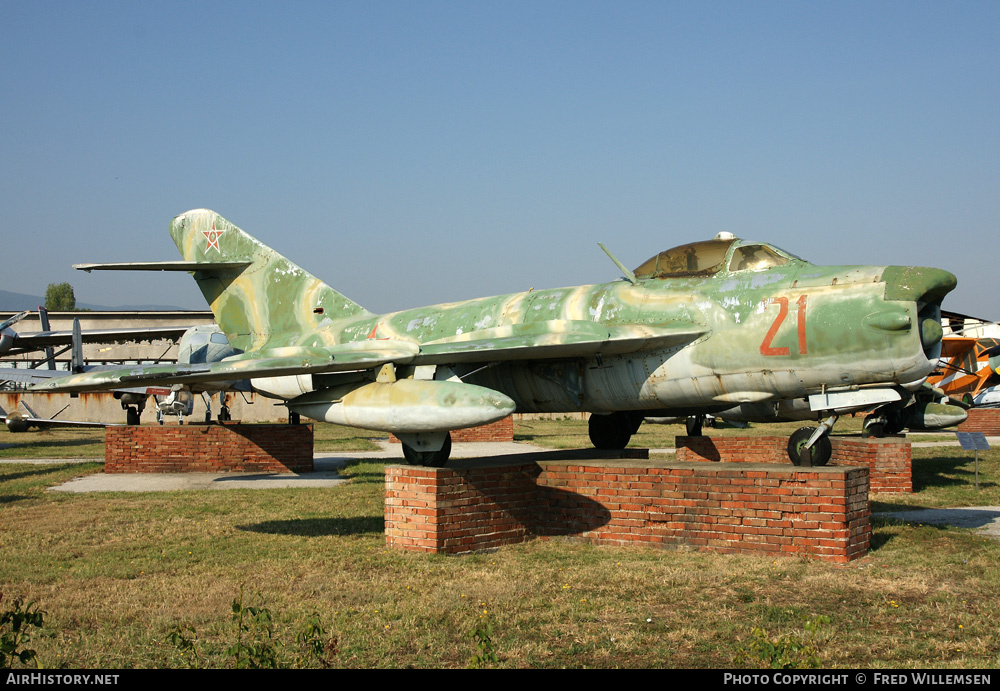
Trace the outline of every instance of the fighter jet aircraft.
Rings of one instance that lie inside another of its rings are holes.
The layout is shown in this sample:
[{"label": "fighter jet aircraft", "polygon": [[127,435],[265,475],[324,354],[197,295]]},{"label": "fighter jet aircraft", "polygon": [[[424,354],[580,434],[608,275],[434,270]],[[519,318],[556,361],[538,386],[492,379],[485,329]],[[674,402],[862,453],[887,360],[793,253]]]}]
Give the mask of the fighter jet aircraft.
[{"label": "fighter jet aircraft", "polygon": [[[590,411],[590,439],[600,448],[623,448],[646,416],[708,415],[744,403],[805,398],[818,416],[844,407],[895,403],[919,388],[939,358],[941,345],[940,302],[957,283],[949,271],[907,266],[817,266],[768,244],[742,240],[726,233],[659,253],[631,272],[612,256],[625,278],[608,283],[495,296],[380,315],[371,313],[212,211],[195,209],[173,219],[169,230],[185,261],[76,265],[80,268],[191,271],[230,343],[243,353],[214,364],[138,367],[73,375],[33,387],[45,391],[79,392],[139,385],[170,385],[250,378],[256,391],[284,400],[291,415],[391,432],[401,439],[408,462],[443,466],[450,453],[450,430],[490,423],[514,412]],[[798,432],[789,447],[793,462],[825,463],[829,457],[828,424]]]},{"label": "fighter jet aircraft", "polygon": [[27,413],[16,410],[8,413],[0,406],[0,422],[4,423],[10,432],[15,433],[27,432],[31,428],[46,429],[52,427],[87,427],[92,428],[114,426],[119,425],[104,423],[60,419],[56,418],[68,405],[51,417],[47,418],[39,416],[22,400],[19,404],[24,407]]},{"label": "fighter jet aircraft", "polygon": [[[162,422],[164,415],[176,415],[182,418],[193,413],[194,393],[201,393],[206,405],[206,422],[211,419],[211,394],[232,391],[246,392],[251,390],[248,381],[232,379],[215,382],[202,382],[192,387],[184,385],[131,386],[115,388],[113,393],[126,413],[126,425],[137,425],[150,397],[154,400],[158,418]],[[225,336],[215,324],[186,327],[156,327],[145,329],[104,330],[104,334],[118,334],[112,340],[139,340],[180,334],[177,362],[181,365],[217,362],[241,353],[229,344]],[[112,365],[86,365],[83,360],[82,342],[95,340],[81,330],[79,320],[74,318],[72,332],[41,332],[51,337],[56,334],[69,339],[68,349],[72,349],[70,371],[38,369],[0,368],[0,381],[17,382],[23,385],[55,380],[76,373],[89,373],[119,369]],[[217,417],[221,422],[231,418],[225,396],[220,396],[221,406]]]}]

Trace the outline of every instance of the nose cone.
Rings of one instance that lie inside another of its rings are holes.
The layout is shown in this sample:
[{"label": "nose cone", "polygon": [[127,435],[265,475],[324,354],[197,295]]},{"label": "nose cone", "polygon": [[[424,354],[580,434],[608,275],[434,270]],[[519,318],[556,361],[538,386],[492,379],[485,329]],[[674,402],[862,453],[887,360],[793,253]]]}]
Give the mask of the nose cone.
[{"label": "nose cone", "polygon": [[12,329],[6,328],[0,331],[0,354],[7,352],[13,345],[16,335]]},{"label": "nose cone", "polygon": [[950,272],[940,269],[924,267],[904,266],[888,266],[883,274],[882,279],[886,286],[886,300],[913,301],[926,304],[940,304],[944,297],[957,286],[957,278]]}]

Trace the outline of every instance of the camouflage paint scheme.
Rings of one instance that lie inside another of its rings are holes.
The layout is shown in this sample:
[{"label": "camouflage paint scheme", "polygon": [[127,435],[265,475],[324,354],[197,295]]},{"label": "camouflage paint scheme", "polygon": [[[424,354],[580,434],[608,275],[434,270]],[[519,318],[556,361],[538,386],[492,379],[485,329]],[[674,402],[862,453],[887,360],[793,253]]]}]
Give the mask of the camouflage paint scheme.
[{"label": "camouflage paint scheme", "polygon": [[623,280],[603,284],[516,293],[377,315],[368,311],[211,211],[195,209],[173,219],[169,230],[185,261],[155,264],[79,265],[81,269],[115,268],[191,270],[223,331],[241,356],[196,367],[145,367],[72,376],[36,388],[52,391],[81,391],[151,383],[184,384],[230,378],[252,378],[256,389],[286,400],[290,410],[312,417],[408,434],[407,445],[422,451],[439,450],[447,431],[503,417],[511,411],[612,413],[640,420],[642,415],[690,415],[716,412],[744,403],[759,403],[871,388],[903,391],[920,387],[940,355],[940,301],[957,284],[954,275],[938,269],[895,266],[816,266],[766,244],[724,237],[659,254]]}]

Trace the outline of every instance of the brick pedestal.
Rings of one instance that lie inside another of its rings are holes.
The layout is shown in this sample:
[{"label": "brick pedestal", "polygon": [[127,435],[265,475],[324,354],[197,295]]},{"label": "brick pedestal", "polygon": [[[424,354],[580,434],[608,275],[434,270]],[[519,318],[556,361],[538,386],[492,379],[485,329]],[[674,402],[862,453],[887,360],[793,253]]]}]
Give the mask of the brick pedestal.
[{"label": "brick pedestal", "polygon": [[[872,438],[850,437],[831,437],[832,451],[830,465],[864,466],[870,469],[870,492],[912,493],[912,456],[910,443],[903,437]],[[675,443],[677,461],[741,462],[791,464],[787,451],[788,438],[783,436],[745,437],[677,437]]]},{"label": "brick pedestal", "polygon": [[484,550],[533,538],[561,538],[616,545],[637,544],[664,547],[689,547],[727,553],[744,552],[774,555],[802,555],[835,562],[848,562],[866,554],[870,538],[867,468],[840,466],[801,469],[788,464],[782,466],[727,463],[673,463],[653,466],[633,461],[598,461],[585,463],[550,462],[478,465],[471,463],[452,468],[390,466],[386,468],[386,543],[391,547],[429,552],[462,553]]},{"label": "brick pedestal", "polygon": [[313,470],[313,425],[273,425],[214,424],[174,426],[127,426],[106,428],[105,453],[105,473],[250,472],[274,473],[279,472],[307,472]]},{"label": "brick pedestal", "polygon": [[834,437],[830,463],[834,465],[847,465],[867,467],[870,473],[870,491],[874,493],[912,493],[912,451],[910,443],[903,438],[891,437],[876,439],[841,437]]}]

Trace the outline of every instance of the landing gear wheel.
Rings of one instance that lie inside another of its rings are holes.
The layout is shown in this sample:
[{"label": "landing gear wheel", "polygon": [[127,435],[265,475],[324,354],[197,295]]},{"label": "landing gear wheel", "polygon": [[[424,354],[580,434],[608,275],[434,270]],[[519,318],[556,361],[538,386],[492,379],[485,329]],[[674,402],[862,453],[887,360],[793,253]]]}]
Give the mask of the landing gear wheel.
[{"label": "landing gear wheel", "polygon": [[634,431],[627,414],[619,412],[608,415],[602,415],[592,414],[589,420],[589,436],[591,441],[596,448],[604,450],[620,450],[626,447]]},{"label": "landing gear wheel", "polygon": [[126,407],[126,424],[132,426],[141,424],[140,418],[140,414],[136,407],[132,406]]},{"label": "landing gear wheel", "polygon": [[290,412],[288,419],[289,424],[294,425],[300,425],[300,414],[295,412]]},{"label": "landing gear wheel", "polygon": [[437,451],[419,451],[404,443],[402,444],[404,456],[409,465],[421,465],[431,467],[444,467],[449,459],[452,448],[451,436],[449,432],[445,438],[444,443],[441,449]]},{"label": "landing gear wheel", "polygon": [[231,421],[231,416],[230,409],[226,406],[222,406],[218,414],[218,421],[220,422]]},{"label": "landing gear wheel", "polygon": [[832,445],[828,434],[823,434],[808,451],[807,463],[803,463],[803,451],[808,440],[817,429],[812,427],[802,427],[790,436],[787,449],[792,465],[824,466],[828,463],[832,455]]},{"label": "landing gear wheel", "polygon": [[900,433],[906,428],[909,421],[909,417],[906,413],[907,408],[903,411],[899,411],[892,413],[886,415],[887,422],[884,426],[883,432],[884,436],[895,435]]},{"label": "landing gear wheel", "polygon": [[686,419],[686,428],[687,436],[696,437],[703,436],[703,432],[704,416],[699,415],[697,416],[691,416]]},{"label": "landing gear wheel", "polygon": [[869,438],[882,438],[885,434],[885,429],[887,422],[884,416],[876,414],[871,414],[866,417],[863,424],[862,436]]}]

